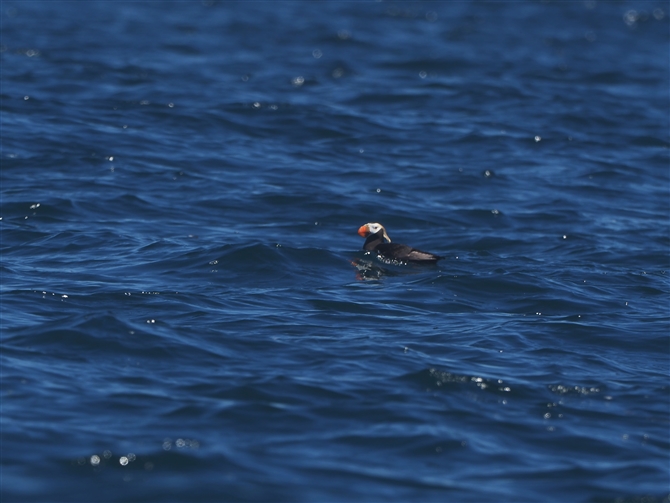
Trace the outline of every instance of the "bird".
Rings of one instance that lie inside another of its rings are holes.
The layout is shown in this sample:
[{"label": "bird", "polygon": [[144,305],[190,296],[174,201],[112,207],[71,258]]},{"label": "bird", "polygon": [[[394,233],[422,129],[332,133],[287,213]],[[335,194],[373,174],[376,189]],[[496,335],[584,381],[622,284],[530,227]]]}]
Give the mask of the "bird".
[{"label": "bird", "polygon": [[358,234],[362,237],[367,238],[362,248],[369,252],[377,252],[382,260],[392,262],[399,262],[403,263],[407,262],[433,264],[444,257],[416,249],[404,244],[392,243],[384,227],[378,223],[367,223],[358,228]]}]

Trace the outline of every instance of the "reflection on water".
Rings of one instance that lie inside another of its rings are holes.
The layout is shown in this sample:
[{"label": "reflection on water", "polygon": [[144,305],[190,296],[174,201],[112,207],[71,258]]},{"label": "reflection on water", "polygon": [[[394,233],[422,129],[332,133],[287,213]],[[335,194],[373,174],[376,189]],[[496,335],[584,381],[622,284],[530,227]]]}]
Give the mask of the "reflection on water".
[{"label": "reflection on water", "polygon": [[385,270],[372,262],[371,260],[367,259],[354,258],[350,262],[352,266],[356,269],[356,280],[361,281],[373,281],[380,280],[385,274]]}]

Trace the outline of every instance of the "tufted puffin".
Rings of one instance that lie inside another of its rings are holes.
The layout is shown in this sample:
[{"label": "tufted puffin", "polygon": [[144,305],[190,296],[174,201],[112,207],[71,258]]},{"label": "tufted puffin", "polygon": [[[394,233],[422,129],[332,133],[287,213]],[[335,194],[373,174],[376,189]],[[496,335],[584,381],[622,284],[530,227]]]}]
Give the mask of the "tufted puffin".
[{"label": "tufted puffin", "polygon": [[368,223],[358,228],[358,234],[362,237],[367,238],[364,244],[363,249],[371,252],[376,251],[381,258],[387,260],[401,262],[426,263],[435,263],[444,257],[419,250],[403,244],[392,243],[384,227],[378,223]]}]

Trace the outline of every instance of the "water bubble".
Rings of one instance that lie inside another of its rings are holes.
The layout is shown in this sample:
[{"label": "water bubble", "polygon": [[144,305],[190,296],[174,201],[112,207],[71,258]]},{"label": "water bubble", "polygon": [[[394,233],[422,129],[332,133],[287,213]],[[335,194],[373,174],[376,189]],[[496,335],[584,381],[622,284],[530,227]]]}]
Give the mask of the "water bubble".
[{"label": "water bubble", "polygon": [[127,457],[125,456],[121,456],[119,459],[119,462],[122,466],[126,466],[127,465],[129,461]]},{"label": "water bubble", "polygon": [[305,81],[304,77],[302,76],[296,76],[298,77],[294,77],[291,82],[295,87],[299,87],[303,85]]},{"label": "water bubble", "polygon": [[636,26],[635,25],[639,18],[639,13],[635,10],[631,9],[624,14],[623,19],[626,25],[630,27]]},{"label": "water bubble", "polygon": [[317,59],[321,58],[323,54],[321,50],[319,49],[314,49],[312,52],[312,56]]},{"label": "water bubble", "polygon": [[540,142],[542,138],[541,137],[536,135],[534,138],[535,143],[536,142]]},{"label": "water bubble", "polygon": [[339,39],[344,40],[351,38],[351,34],[348,30],[344,29],[337,31],[337,35]]},{"label": "water bubble", "polygon": [[427,72],[423,71],[421,71],[420,70],[419,75],[421,79],[425,79],[427,76],[428,75]]},{"label": "water bubble", "polygon": [[101,460],[99,456],[97,455],[92,455],[90,458],[90,463],[92,466],[96,466],[100,464]]},{"label": "water bubble", "polygon": [[427,21],[431,22],[435,22],[437,20],[438,16],[438,14],[434,11],[428,11],[425,16]]}]

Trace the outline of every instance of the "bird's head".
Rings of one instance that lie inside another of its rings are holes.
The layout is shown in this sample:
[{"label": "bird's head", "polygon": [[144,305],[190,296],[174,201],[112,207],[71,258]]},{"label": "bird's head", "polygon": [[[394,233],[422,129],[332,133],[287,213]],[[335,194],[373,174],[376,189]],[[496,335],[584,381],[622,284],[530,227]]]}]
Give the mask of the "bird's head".
[{"label": "bird's head", "polygon": [[381,224],[377,223],[368,223],[361,226],[358,230],[358,234],[362,237],[366,238],[371,235],[379,233],[381,230],[384,238],[389,242],[391,242],[391,240],[387,234],[385,228]]}]

